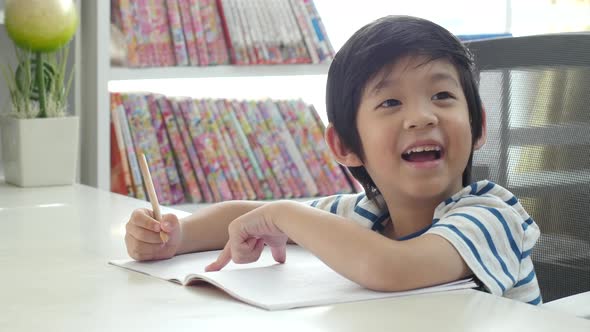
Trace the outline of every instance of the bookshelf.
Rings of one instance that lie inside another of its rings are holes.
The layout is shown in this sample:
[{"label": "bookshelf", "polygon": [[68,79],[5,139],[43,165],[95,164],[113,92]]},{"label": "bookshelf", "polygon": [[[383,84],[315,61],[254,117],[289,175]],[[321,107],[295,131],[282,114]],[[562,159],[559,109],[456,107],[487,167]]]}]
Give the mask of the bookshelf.
[{"label": "bookshelf", "polygon": [[157,79],[190,78],[234,77],[275,76],[316,75],[326,74],[330,66],[327,62],[322,64],[275,65],[237,66],[229,66],[225,65],[219,66],[197,67],[172,67],[150,68],[139,69],[133,68],[111,67],[109,78],[111,80],[134,80]]},{"label": "bookshelf", "polygon": [[136,68],[125,68],[110,66],[110,1],[83,2],[81,10],[81,20],[82,26],[77,53],[77,68],[80,68],[80,110],[76,112],[81,115],[81,128],[80,183],[110,191],[110,100],[108,86],[111,81],[122,81],[182,78],[214,78],[280,76],[321,75],[328,73],[329,64],[230,66],[190,67]]}]

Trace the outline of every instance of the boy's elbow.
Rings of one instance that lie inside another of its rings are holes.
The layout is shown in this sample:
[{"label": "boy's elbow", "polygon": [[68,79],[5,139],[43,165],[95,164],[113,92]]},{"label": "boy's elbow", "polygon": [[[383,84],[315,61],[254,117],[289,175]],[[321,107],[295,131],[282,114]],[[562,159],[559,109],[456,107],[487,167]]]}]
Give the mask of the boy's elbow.
[{"label": "boy's elbow", "polygon": [[403,269],[396,267],[395,262],[392,262],[391,257],[387,258],[375,257],[374,256],[365,260],[364,264],[361,265],[361,269],[357,283],[363,287],[371,290],[383,292],[389,292],[402,291],[411,289],[407,282]]}]

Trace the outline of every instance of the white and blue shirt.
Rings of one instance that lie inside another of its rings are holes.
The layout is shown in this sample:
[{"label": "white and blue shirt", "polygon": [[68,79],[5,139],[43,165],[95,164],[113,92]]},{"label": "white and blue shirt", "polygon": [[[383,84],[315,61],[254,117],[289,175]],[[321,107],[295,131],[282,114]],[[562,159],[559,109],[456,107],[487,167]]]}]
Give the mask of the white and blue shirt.
[{"label": "white and blue shirt", "polygon": [[[444,238],[454,246],[474,274],[490,293],[536,305],[542,302],[540,291],[530,255],[533,247],[540,236],[540,230],[518,201],[514,195],[504,188],[492,182],[484,180],[471,184],[438,205],[434,212],[432,224],[427,228],[396,240],[406,240],[425,234],[435,234]],[[388,211],[380,208],[374,201],[368,199],[364,193],[330,196],[307,202],[307,204],[352,220],[365,227],[381,232],[389,216]],[[382,197],[378,197],[379,205],[385,207]]]}]

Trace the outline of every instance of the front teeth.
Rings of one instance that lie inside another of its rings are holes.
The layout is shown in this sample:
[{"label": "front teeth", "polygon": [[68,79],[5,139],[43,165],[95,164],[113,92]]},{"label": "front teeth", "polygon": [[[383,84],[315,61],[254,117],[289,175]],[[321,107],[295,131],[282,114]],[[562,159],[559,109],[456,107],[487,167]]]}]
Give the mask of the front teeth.
[{"label": "front teeth", "polygon": [[408,153],[418,152],[429,151],[439,151],[441,150],[439,146],[418,146],[420,147],[415,147],[405,152]]}]

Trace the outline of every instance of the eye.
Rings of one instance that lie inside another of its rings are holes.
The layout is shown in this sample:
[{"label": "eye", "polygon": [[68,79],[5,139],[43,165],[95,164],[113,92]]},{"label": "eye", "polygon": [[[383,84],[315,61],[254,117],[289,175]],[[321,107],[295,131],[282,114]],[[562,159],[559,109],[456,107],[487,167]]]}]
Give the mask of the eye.
[{"label": "eye", "polygon": [[399,100],[393,99],[387,99],[378,106],[379,107],[383,107],[388,108],[397,106],[401,105],[401,102]]},{"label": "eye", "polygon": [[449,92],[445,91],[435,94],[432,98],[432,100],[439,100],[452,99],[456,98]]}]

